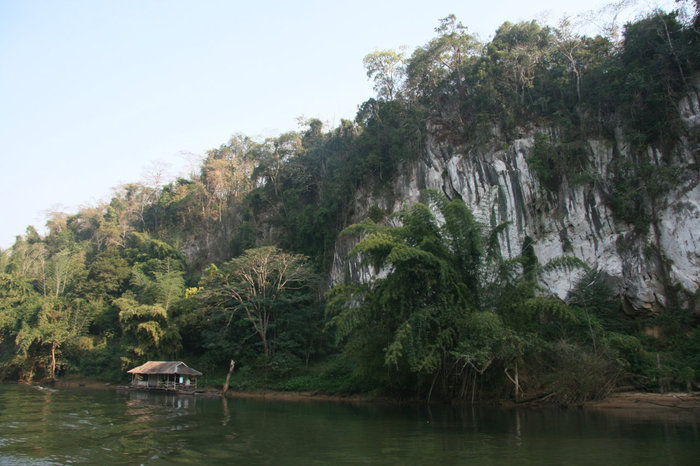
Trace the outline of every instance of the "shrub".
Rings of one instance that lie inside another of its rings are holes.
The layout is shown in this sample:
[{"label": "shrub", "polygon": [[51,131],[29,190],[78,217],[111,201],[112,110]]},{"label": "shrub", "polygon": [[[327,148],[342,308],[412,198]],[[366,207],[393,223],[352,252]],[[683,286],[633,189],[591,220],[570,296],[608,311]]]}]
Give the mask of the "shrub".
[{"label": "shrub", "polygon": [[622,372],[619,366],[612,360],[603,355],[592,353],[586,348],[564,342],[559,342],[554,347],[552,374],[548,384],[555,401],[564,405],[577,404],[587,401],[601,399],[608,395],[615,386],[618,379]]}]

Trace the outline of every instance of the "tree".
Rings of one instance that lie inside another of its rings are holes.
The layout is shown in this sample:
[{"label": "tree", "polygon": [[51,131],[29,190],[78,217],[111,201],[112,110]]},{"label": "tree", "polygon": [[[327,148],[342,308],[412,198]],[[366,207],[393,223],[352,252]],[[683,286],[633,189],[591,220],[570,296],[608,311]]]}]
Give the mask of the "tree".
[{"label": "tree", "polygon": [[7,265],[9,261],[9,252],[8,250],[4,250],[0,247],[0,273],[5,273],[6,271]]},{"label": "tree", "polygon": [[542,62],[546,62],[547,57],[551,50],[550,44],[552,39],[549,28],[540,26],[534,21],[515,24],[507,22],[500,26],[488,47],[488,53],[493,71],[501,80],[504,94],[522,106],[527,106],[534,84],[537,68]]},{"label": "tree", "polygon": [[[160,304],[141,304],[129,293],[125,293],[125,295],[115,300],[113,304],[119,308],[119,319],[125,338],[126,349],[135,356],[137,361],[141,361],[155,355],[173,355],[179,348],[179,335],[169,323],[166,310]],[[129,363],[133,362],[127,359]]]},{"label": "tree", "polygon": [[200,179],[205,188],[207,199],[207,204],[216,203],[216,217],[221,223],[224,209],[230,200],[238,200],[251,189],[252,185],[250,177],[253,169],[252,161],[248,159],[248,152],[256,147],[256,143],[249,138],[241,135],[236,135],[229,140],[228,144],[222,145],[217,149],[210,150],[207,157],[202,165]]},{"label": "tree", "polygon": [[14,277],[6,274],[0,274],[0,355],[4,361],[0,366],[0,370],[18,370],[20,378],[31,379],[46,358],[46,351],[48,351],[48,378],[55,379],[59,357],[58,348],[84,334],[90,324],[92,313],[92,308],[79,299],[69,300],[64,297],[50,296],[42,296],[33,290],[29,284],[18,277]]},{"label": "tree", "polygon": [[142,183],[128,183],[115,189],[115,195],[112,201],[112,205],[116,207],[119,206],[118,210],[121,214],[119,220],[121,228],[126,229],[130,227],[135,228],[137,224],[144,228],[146,227],[145,217],[145,213],[148,207],[156,198],[157,190]]},{"label": "tree", "polygon": [[[484,74],[480,67],[483,46],[476,37],[468,33],[467,28],[458,21],[453,14],[440,20],[440,24],[435,30],[439,35],[423,47],[417,48],[411,56],[406,66],[406,94],[410,96],[413,103],[420,103],[430,115],[430,121],[451,138],[464,137],[466,132],[473,134],[481,131],[471,128],[471,121],[478,117],[484,111],[469,105],[476,95],[483,94]],[[490,103],[493,99],[489,94],[481,99]]]},{"label": "tree", "polygon": [[300,136],[295,132],[287,132],[275,138],[268,138],[263,143],[255,145],[249,153],[257,167],[253,170],[252,177],[262,185],[271,185],[273,189],[275,196],[279,195],[281,186],[279,176],[285,163],[302,149]]},{"label": "tree", "polygon": [[624,69],[623,84],[620,89],[620,99],[627,108],[626,122],[643,144],[653,144],[670,147],[682,133],[684,127],[676,104],[681,98],[681,91],[687,87],[686,76],[697,70],[698,33],[686,31],[678,21],[675,13],[663,14],[657,12],[635,23],[626,25],[623,46],[620,56]]},{"label": "tree", "polygon": [[577,102],[581,102],[581,84],[583,69],[579,56],[579,50],[583,47],[585,43],[579,35],[573,31],[570,21],[566,18],[560,21],[558,28],[554,30],[554,42],[556,49],[565,59],[568,63],[569,70],[574,74]]},{"label": "tree", "polygon": [[313,288],[315,277],[312,270],[304,256],[288,253],[273,246],[268,246],[255,249],[246,250],[242,255],[223,264],[220,269],[215,266],[211,266],[203,281],[204,292],[212,305],[224,308],[228,312],[242,317],[251,325],[261,341],[266,361],[272,355],[272,348],[269,339],[269,331],[274,325],[280,311],[299,302],[300,294],[308,294]]},{"label": "tree", "polygon": [[49,345],[49,377],[54,380],[57,366],[56,361],[56,352],[62,344],[68,340],[74,333],[76,329],[71,329],[69,315],[70,309],[67,309],[58,297],[45,297],[42,305],[37,317],[36,332],[37,340],[43,345]]},{"label": "tree", "polygon": [[379,99],[393,100],[401,86],[405,71],[404,65],[405,59],[403,51],[385,50],[377,50],[364,57],[363,64],[367,71],[367,77],[374,80],[374,88],[377,93]]},{"label": "tree", "polygon": [[143,263],[135,265],[132,271],[131,283],[133,291],[137,292],[140,302],[148,304],[160,304],[167,311],[176,300],[182,297],[185,287],[185,282],[182,269],[178,261],[169,257],[162,259],[151,259]]},{"label": "tree", "polygon": [[79,249],[66,247],[41,262],[42,281],[41,286],[44,296],[51,296],[58,297],[64,294],[67,288],[76,282],[77,279],[84,278],[85,272],[85,253]]},{"label": "tree", "polygon": [[524,246],[522,256],[507,259],[500,256],[497,237],[508,224],[489,229],[477,222],[462,200],[449,200],[439,193],[427,191],[424,195],[425,203],[416,203],[405,207],[394,219],[395,226],[380,225],[369,219],[347,228],[343,233],[360,235],[360,239],[351,252],[373,271],[372,278],[360,283],[338,285],[328,292],[329,328],[334,330],[338,342],[344,344],[344,353],[355,361],[363,375],[388,390],[425,390],[429,400],[436,386],[442,387],[443,396],[465,398],[470,391],[473,401],[479,389],[477,381],[495,373],[498,380],[512,382],[517,400],[522,390],[520,372],[524,356],[533,349],[546,348],[538,343],[542,338],[554,340],[566,338],[567,332],[579,332],[577,311],[556,297],[535,298],[536,276],[541,271],[567,270],[582,266],[581,260],[571,257],[556,258],[542,268],[538,266],[529,240]]},{"label": "tree", "polygon": [[7,271],[13,275],[31,281],[38,280],[41,274],[41,266],[45,252],[45,245],[38,240],[38,237],[33,240],[28,228],[28,233],[27,237],[18,236],[11,249],[10,257],[7,266]]},{"label": "tree", "polygon": [[[4,379],[7,373],[17,373],[20,379],[28,375],[32,370],[27,363],[29,358],[28,351],[31,342],[23,348],[21,334],[30,330],[41,303],[41,297],[22,276],[0,273],[0,380]],[[28,373],[22,374],[26,368]]]},{"label": "tree", "polygon": [[440,25],[434,30],[439,34],[437,38],[431,40],[426,46],[417,48],[409,60],[406,69],[408,87],[417,95],[430,95],[437,94],[437,89],[446,87],[456,89],[459,95],[464,96],[466,92],[465,67],[471,58],[478,57],[482,48],[481,43],[472,35],[467,32],[467,28],[452,15],[440,20]]},{"label": "tree", "polygon": [[131,272],[130,266],[118,248],[114,247],[109,247],[97,255],[90,265],[88,273],[87,293],[94,298],[117,298],[124,290],[125,284]]},{"label": "tree", "polygon": [[[124,336],[123,343],[129,353],[141,360],[147,357],[171,357],[178,352],[181,346],[181,337],[175,321],[170,314],[171,306],[183,297],[185,287],[184,274],[185,265],[184,260],[178,251],[167,243],[150,237],[147,233],[134,233],[129,236],[129,248],[124,252],[132,264],[128,289],[111,303],[118,308],[118,321]],[[115,291],[122,283],[124,262],[119,256],[104,256],[105,261],[98,270],[108,279],[108,283]]]},{"label": "tree", "polygon": [[[417,376],[419,385],[429,383],[428,398],[440,375],[444,381],[455,376],[453,352],[463,337],[460,333],[469,315],[486,307],[482,294],[485,258],[480,227],[461,199],[450,201],[432,192],[428,198],[444,220],[441,225],[426,204],[416,203],[403,209],[397,217],[401,226],[389,227],[366,220],[345,230],[345,234],[361,234],[362,238],[350,254],[360,255],[363,264],[374,267],[376,277],[367,283],[340,285],[329,292],[328,312],[331,316],[329,326],[334,329],[339,340],[346,342],[346,350],[359,351],[353,355],[365,359],[367,348],[372,348],[375,354],[382,354],[385,368],[393,370],[394,389],[403,390]],[[358,346],[352,340],[364,342]]]}]

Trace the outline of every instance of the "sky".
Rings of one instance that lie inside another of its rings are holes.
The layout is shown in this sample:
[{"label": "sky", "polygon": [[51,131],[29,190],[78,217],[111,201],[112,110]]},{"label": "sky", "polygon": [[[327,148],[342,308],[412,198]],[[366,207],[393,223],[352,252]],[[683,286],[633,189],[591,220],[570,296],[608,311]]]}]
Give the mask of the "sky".
[{"label": "sky", "polygon": [[[318,118],[332,127],[355,116],[358,105],[375,94],[362,66],[362,58],[373,51],[407,46],[409,52],[433,39],[439,19],[452,14],[483,41],[488,41],[501,23],[536,19],[553,25],[565,14],[575,18],[580,13],[599,10],[608,1],[516,0],[459,0],[247,1],[227,0],[0,0],[0,249],[8,249],[30,224],[42,232],[49,212],[76,212],[79,208],[109,201],[116,186],[144,180],[158,167],[167,169],[166,181],[192,173],[193,161],[240,133],[261,139],[299,128],[299,118]],[[649,1],[641,0],[626,12],[630,16],[649,6]],[[653,2],[670,9],[672,0]]]}]

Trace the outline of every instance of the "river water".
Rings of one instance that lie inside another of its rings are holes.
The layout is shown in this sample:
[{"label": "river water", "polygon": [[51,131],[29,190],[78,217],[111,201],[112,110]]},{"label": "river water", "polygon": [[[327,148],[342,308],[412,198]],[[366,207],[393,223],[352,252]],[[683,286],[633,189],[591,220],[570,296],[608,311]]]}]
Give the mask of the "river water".
[{"label": "river water", "polygon": [[696,414],[678,411],[590,411],[579,409],[504,409],[476,407],[463,409],[344,404],[320,402],[291,402],[238,399],[226,400],[136,392],[69,390],[49,391],[23,385],[0,385],[0,464],[222,464],[319,465],[353,464],[370,465],[544,465],[587,464],[600,466],[629,464],[690,465],[700,464],[700,417]]}]

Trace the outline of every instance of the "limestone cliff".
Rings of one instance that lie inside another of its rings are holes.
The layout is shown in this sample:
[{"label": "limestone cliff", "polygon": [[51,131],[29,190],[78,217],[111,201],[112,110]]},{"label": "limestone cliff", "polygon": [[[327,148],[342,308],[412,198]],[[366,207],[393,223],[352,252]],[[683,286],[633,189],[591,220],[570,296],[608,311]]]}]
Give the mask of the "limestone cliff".
[{"label": "limestone cliff", "polygon": [[[672,165],[682,169],[684,176],[677,179],[675,185],[654,202],[655,220],[647,231],[640,231],[614,215],[609,202],[614,182],[610,166],[615,157],[633,157],[622,129],[610,140],[587,140],[590,172],[593,176],[585,183],[575,183],[565,177],[556,191],[546,190],[528,165],[528,160],[533,154],[534,134],[543,128],[525,131],[517,138],[480,148],[456,147],[433,135],[427,137],[423,159],[405,164],[391,186],[380,190],[368,188],[360,192],[356,199],[356,222],[365,217],[373,204],[388,213],[395,212],[407,203],[418,201],[422,190],[433,189],[444,193],[449,198],[461,198],[481,222],[488,225],[511,222],[500,237],[501,254],[507,258],[519,255],[527,236],[534,241],[534,249],[541,265],[561,255],[573,255],[606,274],[621,297],[625,310],[637,312],[655,312],[667,306],[670,288],[680,289],[682,304],[689,305],[700,284],[700,190],[697,163],[697,135],[700,124],[699,84],[679,105],[689,135],[673,149]],[[360,268],[355,259],[346,259],[354,240],[341,237],[337,244],[331,279],[334,284],[345,279],[360,280],[370,271]],[[558,274],[544,277],[542,286],[564,299],[577,276]],[[660,163],[661,154],[652,147],[642,153],[652,165]]]}]

